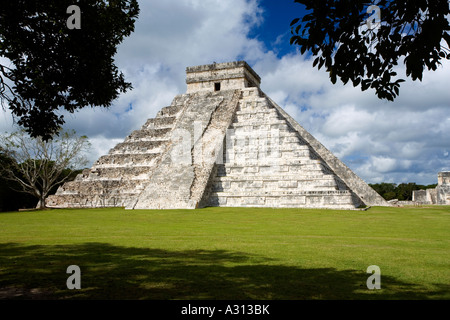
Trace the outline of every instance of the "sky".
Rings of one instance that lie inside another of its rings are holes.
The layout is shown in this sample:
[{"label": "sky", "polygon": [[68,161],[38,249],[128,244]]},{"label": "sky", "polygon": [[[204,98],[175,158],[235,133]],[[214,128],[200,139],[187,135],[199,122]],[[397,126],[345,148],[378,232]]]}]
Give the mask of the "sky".
[{"label": "sky", "polygon": [[[323,69],[312,68],[313,58],[302,56],[296,47],[289,44],[291,20],[303,16],[302,6],[291,0],[140,0],[140,14],[135,30],[119,47],[115,58],[116,64],[133,86],[133,90],[121,95],[109,109],[87,108],[73,114],[65,113],[65,129],[75,129],[79,135],[87,135],[92,145],[89,155],[90,165],[133,131],[139,129],[149,118],[153,118],[160,109],[171,104],[174,96],[186,92],[185,73],[186,67],[206,64],[244,60],[261,76],[261,89],[358,175],[368,183],[407,183],[430,184],[437,183],[437,172],[450,170],[450,61],[446,60],[437,71],[424,73],[423,82],[407,80],[400,88],[400,96],[393,102],[379,100],[371,90],[364,91],[338,82],[334,86]],[[0,132],[14,130],[11,114],[7,111],[0,111]],[[398,73],[405,75],[401,67]]]}]

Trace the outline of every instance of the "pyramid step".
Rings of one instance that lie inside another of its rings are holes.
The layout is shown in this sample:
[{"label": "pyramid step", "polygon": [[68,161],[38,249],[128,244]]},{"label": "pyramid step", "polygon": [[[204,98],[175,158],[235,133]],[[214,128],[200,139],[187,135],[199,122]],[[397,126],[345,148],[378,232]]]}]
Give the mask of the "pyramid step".
[{"label": "pyramid step", "polygon": [[294,181],[300,183],[314,181],[335,181],[334,175],[326,175],[322,173],[321,175],[289,175],[284,172],[277,172],[279,173],[261,175],[255,176],[248,176],[244,174],[235,176],[217,176],[211,181],[216,182],[226,183],[237,182],[254,182],[258,181],[260,182],[281,181],[279,182],[288,181]]},{"label": "pyramid step", "polygon": [[[248,166],[244,166],[235,164],[227,164],[226,167],[218,166],[217,169],[217,175],[220,176],[236,175],[240,175],[244,174],[249,175],[249,178],[256,178],[256,176],[267,174],[271,175],[276,174],[280,172],[287,172],[291,173],[300,174],[303,176],[319,176],[325,174],[331,174],[326,171],[322,164],[305,164],[307,165],[297,164],[282,165],[276,166],[277,165],[269,166],[260,166],[248,164]],[[254,175],[253,177],[250,175]]]},{"label": "pyramid step", "polygon": [[246,172],[242,172],[239,174],[231,173],[233,174],[218,174],[214,179],[214,181],[276,181],[281,180],[281,176],[290,175],[288,180],[293,181],[334,181],[334,175],[326,173],[322,170],[313,170],[302,172],[295,173],[295,175],[292,175],[292,171],[287,170],[285,171],[273,171],[271,172],[265,171],[261,173],[258,172],[254,173]]},{"label": "pyramid step", "polygon": [[302,141],[299,136],[298,133],[293,130],[280,130],[276,129],[272,130],[244,131],[237,131],[230,127],[227,133],[227,138],[231,139],[236,138],[265,138],[269,139],[274,138],[279,138],[281,142],[291,142]]},{"label": "pyramid step", "polygon": [[237,166],[241,165],[246,166],[250,166],[251,164],[255,166],[269,166],[292,165],[298,165],[306,161],[311,159],[311,155],[309,151],[297,151],[295,156],[291,156],[291,154],[286,155],[285,152],[276,151],[270,152],[261,151],[259,152],[255,152],[227,153],[222,160],[224,164]]},{"label": "pyramid step", "polygon": [[262,113],[267,112],[272,110],[276,110],[275,108],[267,104],[261,103],[263,102],[257,103],[253,101],[247,101],[245,102],[241,102],[237,111],[239,111],[243,113],[253,113],[251,112],[258,113]]},{"label": "pyramid step", "polygon": [[302,163],[302,161],[306,161],[311,158],[308,153],[303,154],[299,157],[284,157],[279,153],[269,154],[260,152],[262,153],[244,153],[240,154],[228,155],[220,161],[227,165],[242,166],[246,166],[248,167],[252,165],[261,167],[288,166],[293,166],[298,165]]},{"label": "pyramid step", "polygon": [[[238,168],[246,168],[245,170],[258,172],[264,170],[267,172],[294,172],[298,173],[310,171],[315,171],[320,170],[325,172],[325,168],[323,164],[311,164],[307,166],[305,165],[301,165],[302,161],[307,161],[311,159],[309,157],[305,157],[297,159],[281,159],[277,157],[271,157],[273,158],[265,157],[260,157],[259,159],[254,156],[252,157],[244,157],[236,158],[232,159],[228,158],[223,159],[223,161],[217,163],[226,165],[227,171],[235,172],[239,172],[241,170]],[[258,169],[263,168],[265,169]]]},{"label": "pyramid step", "polygon": [[287,125],[287,123],[284,119],[274,118],[269,118],[262,122],[256,119],[249,121],[240,122],[234,121],[231,125],[231,127],[237,128],[238,127],[255,126],[266,125]]},{"label": "pyramid step", "polygon": [[134,154],[155,153],[161,153],[164,148],[167,144],[167,141],[127,141],[129,142],[118,143],[114,148],[110,150],[110,154]]},{"label": "pyramid step", "polygon": [[270,108],[273,108],[273,106],[267,98],[259,95],[258,96],[252,95],[251,96],[245,97],[241,97],[240,101],[239,99],[240,105],[241,107],[250,108],[261,107],[266,106]]},{"label": "pyramid step", "polygon": [[235,122],[240,123],[240,122],[249,121],[263,121],[280,120],[280,115],[275,111],[277,110],[270,110],[266,111],[262,111],[254,113],[250,112],[242,113],[236,113],[236,115]]},{"label": "pyramid step", "polygon": [[236,111],[236,115],[240,116],[245,115],[255,115],[259,114],[264,115],[271,115],[269,114],[278,115],[276,116],[280,115],[276,109],[274,108],[263,108],[263,109],[255,111],[256,110],[246,110],[248,109],[242,110],[238,110]]},{"label": "pyramid step", "polygon": [[291,176],[288,180],[271,179],[239,180],[235,180],[231,179],[227,181],[214,181],[212,184],[212,190],[215,192],[231,192],[239,196],[243,192],[256,192],[265,191],[269,192],[282,191],[331,191],[340,190],[336,182],[333,178],[329,179],[299,180],[292,180]]},{"label": "pyramid step", "polygon": [[[255,126],[251,125],[247,126],[238,126],[240,127],[231,126],[228,130],[228,137],[247,138],[276,138],[295,137],[299,138],[299,137],[292,128],[285,124],[274,124],[273,126],[269,125],[264,125],[262,122]],[[286,139],[289,141],[294,141],[291,139]]]},{"label": "pyramid step", "polygon": [[336,182],[333,178],[329,179],[321,178],[314,179],[302,178],[300,177],[296,180],[286,180],[280,180],[275,178],[271,179],[256,179],[241,180],[213,181],[211,185],[217,191],[223,192],[228,190],[232,190],[236,193],[244,192],[250,190],[262,190],[266,189],[270,191],[296,190],[311,191],[316,191],[325,190],[329,191],[340,190],[346,190],[346,186],[338,186]]},{"label": "pyramid step", "polygon": [[252,99],[256,98],[261,97],[261,91],[258,89],[260,88],[252,87],[250,88],[245,88],[241,89],[241,99]]},{"label": "pyramid step", "polygon": [[247,153],[259,153],[264,156],[265,154],[268,156],[274,155],[282,158],[282,152],[300,152],[294,156],[298,157],[301,154],[308,156],[308,155],[312,154],[311,150],[309,146],[301,143],[301,141],[298,141],[282,143],[278,139],[268,140],[258,140],[255,138],[247,139],[241,138],[243,139],[237,139],[229,140],[227,146],[225,154],[231,156],[235,155],[239,155]]},{"label": "pyramid step", "polygon": [[129,163],[118,164],[120,163],[106,164],[105,163],[99,164],[94,164],[91,170],[96,171],[102,169],[110,169],[125,170],[128,168],[150,168],[155,166],[156,164],[157,158],[155,158],[151,161],[149,161],[137,164],[128,162]]},{"label": "pyramid step", "polygon": [[233,193],[212,193],[209,199],[209,205],[212,206],[239,207],[298,207],[325,208],[354,209],[354,205],[351,192],[347,191],[315,191],[293,192],[285,192],[277,191],[256,193],[254,192],[249,192],[244,194],[236,195]]},{"label": "pyramid step", "polygon": [[232,150],[227,149],[228,154],[236,154],[257,152],[272,154],[283,152],[287,152],[302,151],[306,154],[309,154],[310,148],[306,145],[301,143],[300,141],[296,142],[290,142],[282,144],[277,142],[274,138],[274,143],[270,143],[269,139],[265,144],[265,141],[260,141],[256,140],[241,140],[237,139],[234,143]]},{"label": "pyramid step", "polygon": [[154,153],[148,154],[111,154],[102,156],[94,163],[93,168],[102,167],[127,166],[125,165],[145,165],[149,166],[154,164],[160,154]]},{"label": "pyramid step", "polygon": [[235,134],[240,134],[249,132],[254,131],[261,131],[261,132],[274,130],[287,131],[292,131],[291,127],[283,120],[277,120],[273,119],[268,121],[261,122],[249,122],[251,121],[243,122],[233,122],[230,127],[230,129],[235,131]]},{"label": "pyramid step", "polygon": [[190,96],[189,94],[180,94],[175,96],[171,104],[171,106],[184,106],[185,103],[189,100]]},{"label": "pyramid step", "polygon": [[282,167],[292,167],[295,171],[308,168],[323,168],[324,164],[320,159],[312,159],[310,158],[300,159],[294,162],[287,161],[279,157],[278,162],[274,162],[273,159],[268,159],[268,162],[274,163],[271,165],[260,165],[261,161],[253,159],[250,159],[246,161],[239,162],[226,162],[221,164],[217,164],[217,169],[220,171],[226,170],[243,169],[248,170],[248,172],[259,172],[262,170],[278,170]]},{"label": "pyramid step", "polygon": [[90,180],[92,181],[86,180],[78,181],[74,180],[74,181],[67,182],[63,185],[58,188],[57,193],[58,195],[63,194],[82,193],[91,194],[95,194],[99,192],[103,189],[106,185],[111,188],[116,188],[120,186],[121,180],[111,181],[106,182],[98,180]]},{"label": "pyramid step", "polygon": [[162,129],[146,129],[136,130],[131,133],[125,140],[125,142],[149,141],[167,141],[169,138],[171,130],[171,128],[164,128]]},{"label": "pyramid step", "polygon": [[213,185],[211,190],[221,196],[224,193],[232,194],[235,196],[242,196],[242,193],[246,194],[248,193],[253,195],[261,193],[266,193],[272,195],[277,192],[310,192],[314,191],[327,192],[336,191],[340,189],[335,185],[314,186],[313,184],[305,185],[298,185],[297,183],[295,187],[286,187],[280,186],[275,182],[266,182],[260,186],[256,183],[253,187],[243,183],[233,185],[230,187],[218,185]]},{"label": "pyramid step", "polygon": [[166,117],[160,117],[148,119],[142,128],[143,129],[159,129],[172,128],[176,120],[176,116],[168,116]]},{"label": "pyramid step", "polygon": [[253,93],[247,96],[245,96],[241,95],[241,99],[239,101],[245,102],[245,104],[251,104],[255,106],[255,105],[260,104],[269,104],[269,102],[266,97],[264,97],[258,94],[256,96],[254,91]]},{"label": "pyramid step", "polygon": [[145,187],[146,180],[132,180],[128,181],[122,180],[85,180],[81,181],[71,181],[66,183],[62,186],[58,188],[56,195],[58,196],[76,194],[82,195],[115,194],[125,194],[129,195],[137,193]]},{"label": "pyramid step", "polygon": [[263,190],[258,192],[252,191],[243,191],[237,195],[235,192],[212,192],[210,196],[231,197],[263,197],[271,196],[269,197],[292,196],[303,196],[307,195],[310,196],[333,195],[342,196],[351,195],[351,191],[347,190],[337,190],[315,191],[311,190],[305,191],[285,190],[281,191]]},{"label": "pyramid step", "polygon": [[47,198],[46,202],[47,206],[55,208],[88,208],[111,207],[126,207],[133,203],[138,194],[133,194],[116,194],[112,195],[94,194],[72,194],[54,195]]},{"label": "pyramid step", "polygon": [[120,180],[124,179],[133,180],[137,180],[148,179],[149,175],[155,167],[153,166],[134,166],[132,167],[111,167],[95,168],[91,169],[90,174],[88,179],[99,180]]},{"label": "pyramid step", "polygon": [[183,104],[176,104],[178,105],[173,105],[162,108],[157,114],[156,118],[163,118],[176,116],[183,108]]},{"label": "pyramid step", "polygon": [[295,158],[291,158],[281,157],[276,154],[264,154],[262,153],[258,154],[250,154],[234,155],[228,156],[222,159],[223,160],[218,163],[222,163],[228,166],[243,166],[248,167],[252,166],[261,167],[274,167],[274,168],[282,166],[296,166],[302,163],[302,161],[306,161],[310,159],[309,155],[306,154],[301,157]]}]

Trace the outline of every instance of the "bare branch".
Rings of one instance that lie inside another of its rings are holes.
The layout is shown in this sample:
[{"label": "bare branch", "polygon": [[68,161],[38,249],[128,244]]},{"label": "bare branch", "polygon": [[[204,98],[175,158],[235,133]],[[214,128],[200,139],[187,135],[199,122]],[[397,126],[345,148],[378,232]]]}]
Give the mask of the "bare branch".
[{"label": "bare branch", "polygon": [[[78,162],[82,157],[81,153],[85,152],[90,145],[86,137],[77,137],[74,131],[70,133],[61,133],[59,137],[55,137],[53,140],[45,141],[40,138],[30,138],[26,132],[22,130],[14,133],[8,136],[2,137],[0,144],[0,151],[12,160],[10,165],[0,168],[1,173],[10,180],[16,181],[22,188],[21,192],[26,192],[35,196],[42,202],[54,187],[68,179],[70,175],[76,167],[80,168],[86,163]],[[68,174],[63,174],[65,169],[69,169]]]}]

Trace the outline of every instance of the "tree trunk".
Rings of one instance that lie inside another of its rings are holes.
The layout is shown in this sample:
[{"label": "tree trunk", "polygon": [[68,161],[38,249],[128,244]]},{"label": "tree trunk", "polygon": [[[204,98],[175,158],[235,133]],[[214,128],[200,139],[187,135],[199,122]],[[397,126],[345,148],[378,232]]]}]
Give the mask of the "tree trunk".
[{"label": "tree trunk", "polygon": [[36,208],[40,208],[38,209],[42,210],[46,209],[45,202],[45,197],[41,195],[39,198],[39,201],[36,207]]}]

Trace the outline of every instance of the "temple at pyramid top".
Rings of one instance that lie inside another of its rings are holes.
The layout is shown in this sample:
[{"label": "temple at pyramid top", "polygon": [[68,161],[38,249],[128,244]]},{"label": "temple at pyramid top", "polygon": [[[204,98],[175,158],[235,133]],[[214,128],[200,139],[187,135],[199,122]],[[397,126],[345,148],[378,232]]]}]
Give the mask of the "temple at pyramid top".
[{"label": "temple at pyramid top", "polygon": [[211,92],[223,90],[240,89],[251,87],[260,87],[261,77],[244,61],[236,61],[238,62],[219,63],[190,67],[186,67],[186,73],[187,93],[202,91],[211,91]]},{"label": "temple at pyramid top", "polygon": [[279,106],[260,89],[261,79],[245,61],[194,66],[186,69],[187,92],[174,97],[171,105],[162,108],[155,117],[147,120],[140,129],[136,130],[95,162],[91,168],[83,170],[74,181],[66,182],[55,194],[47,199],[46,206],[56,208],[79,207],[87,208],[104,207],[124,207],[128,209],[192,209],[210,206],[241,207],[276,207],[354,209],[362,206],[389,205],[386,201]]}]

